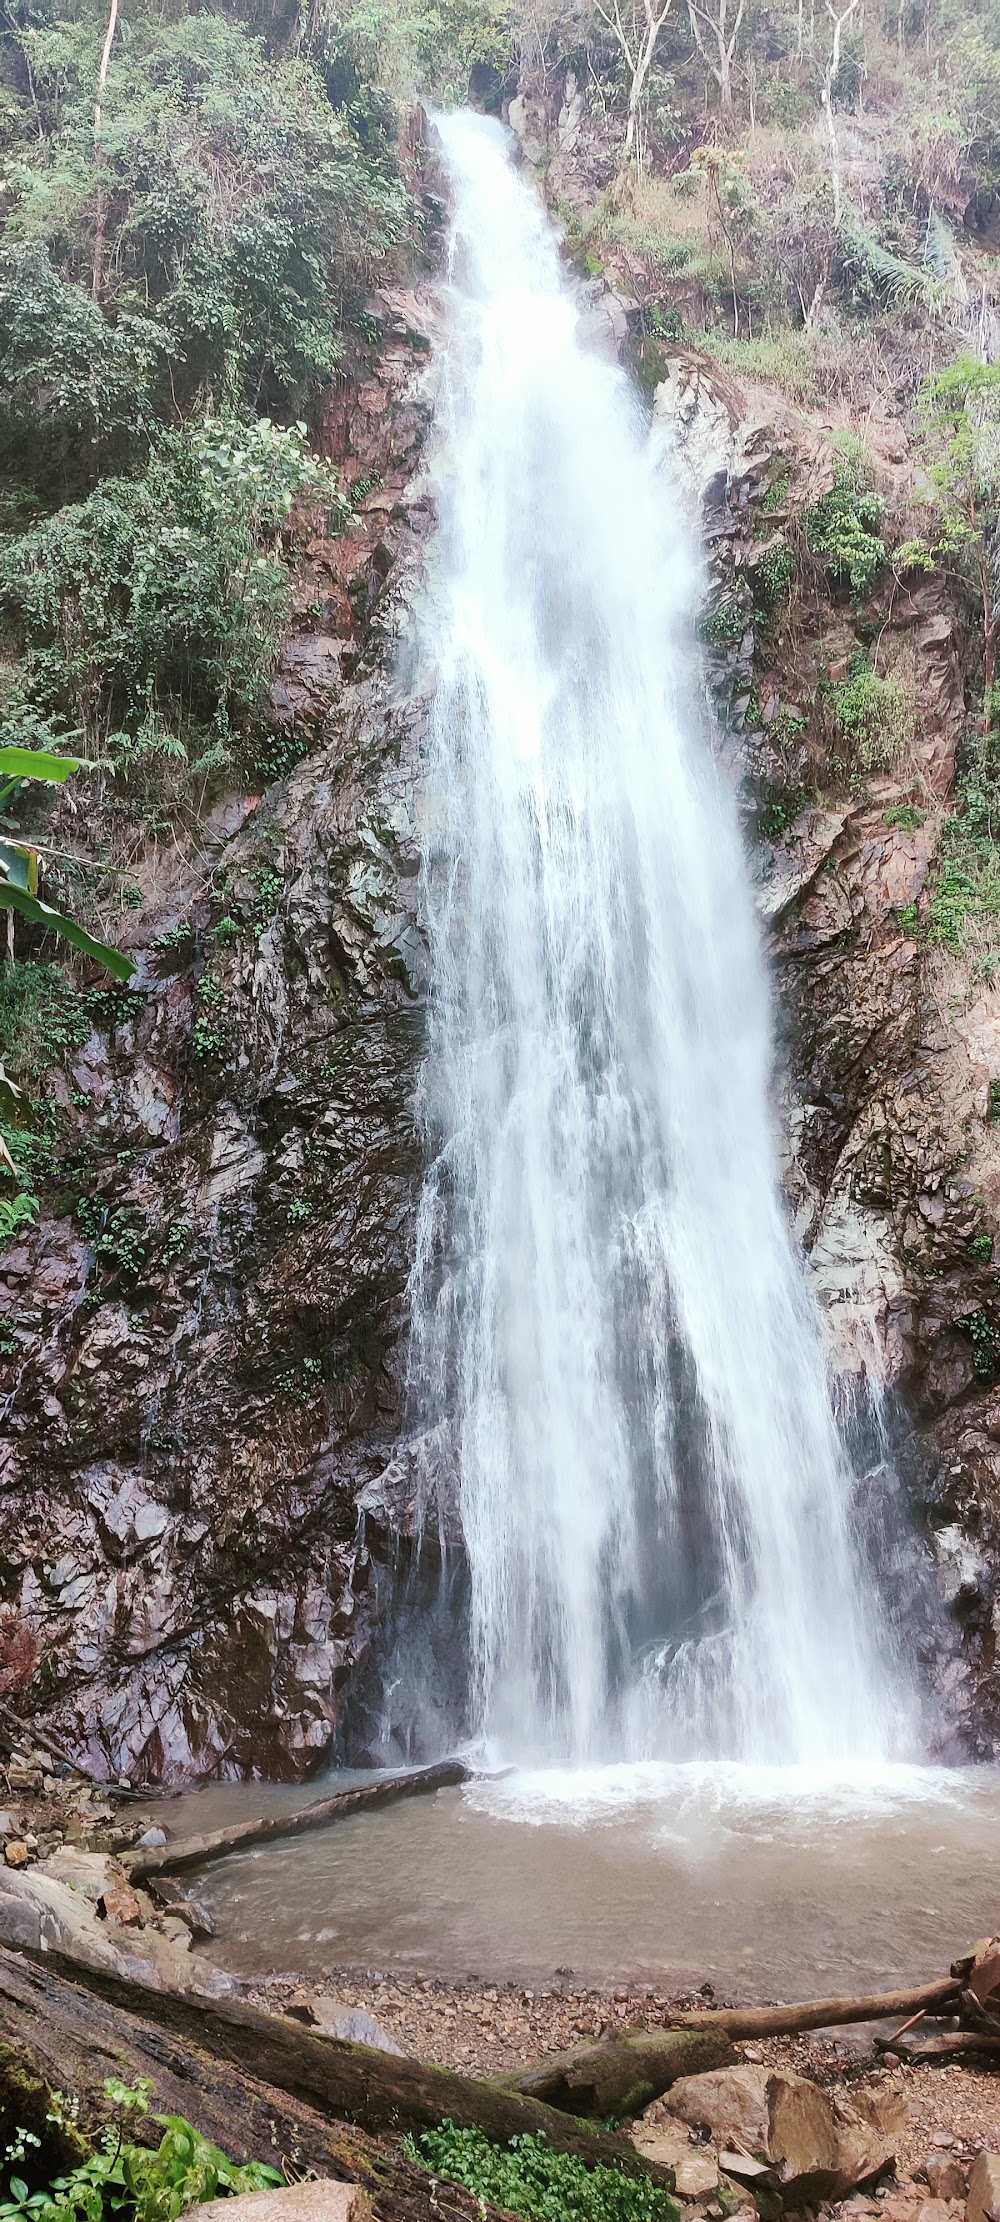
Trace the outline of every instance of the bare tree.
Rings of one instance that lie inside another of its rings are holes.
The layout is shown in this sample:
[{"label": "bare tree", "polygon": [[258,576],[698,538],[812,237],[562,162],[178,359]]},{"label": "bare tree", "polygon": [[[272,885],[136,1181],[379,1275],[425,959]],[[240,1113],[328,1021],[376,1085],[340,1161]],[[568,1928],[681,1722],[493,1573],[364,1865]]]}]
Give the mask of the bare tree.
[{"label": "bare tree", "polygon": [[843,31],[845,26],[860,4],[860,0],[847,0],[847,4],[838,12],[833,0],[826,0],[826,7],[834,28],[830,55],[824,75],[821,101],[824,108],[830,145],[831,169],[835,224],[839,227],[842,214],[842,195],[839,146],[834,118],[833,95],[840,69]]},{"label": "bare tree", "polygon": [[625,165],[634,162],[640,168],[644,157],[642,126],[643,101],[659,35],[670,8],[671,0],[634,0],[623,13],[621,0],[611,0],[611,13],[597,0],[597,13],[616,39],[630,73],[626,132],[623,150]]},{"label": "bare tree", "polygon": [[118,18],[119,0],[111,0],[102,53],[95,102],[93,136],[94,162],[98,180],[97,191],[97,208],[92,289],[94,299],[99,301],[103,290],[104,263],[107,220],[107,202],[101,170],[102,156],[102,109],[114,36]]},{"label": "bare tree", "polygon": [[745,11],[746,0],[737,0],[734,12],[731,0],[709,0],[709,4],[702,4],[702,0],[688,0],[688,12],[692,34],[697,49],[718,87],[721,112],[731,115],[733,104],[732,81],[732,63]]}]

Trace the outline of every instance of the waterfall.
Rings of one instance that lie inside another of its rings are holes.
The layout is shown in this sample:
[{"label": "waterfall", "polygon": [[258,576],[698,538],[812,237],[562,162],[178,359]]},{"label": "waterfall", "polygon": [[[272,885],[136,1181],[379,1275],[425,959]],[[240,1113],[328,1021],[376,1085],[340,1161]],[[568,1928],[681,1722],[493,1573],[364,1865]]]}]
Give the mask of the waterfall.
[{"label": "waterfall", "polygon": [[430,1032],[421,1103],[430,1144],[412,1285],[411,1391],[427,1459],[454,1456],[469,1569],[474,1722],[509,1755],[578,1762],[632,1754],[828,1764],[874,1762],[908,1747],[910,1709],[852,1511],[853,1479],[837,1429],[815,1315],[784,1218],[769,1105],[771,1046],[766,984],[733,801],[707,735],[691,629],[697,579],[662,456],[658,463],[628,378],[581,338],[578,303],[535,189],[518,174],[499,124],[463,113],[439,121],[453,204],[448,336],[439,416],[438,537],[424,636],[436,680],[429,754],[424,877],[431,960]]}]

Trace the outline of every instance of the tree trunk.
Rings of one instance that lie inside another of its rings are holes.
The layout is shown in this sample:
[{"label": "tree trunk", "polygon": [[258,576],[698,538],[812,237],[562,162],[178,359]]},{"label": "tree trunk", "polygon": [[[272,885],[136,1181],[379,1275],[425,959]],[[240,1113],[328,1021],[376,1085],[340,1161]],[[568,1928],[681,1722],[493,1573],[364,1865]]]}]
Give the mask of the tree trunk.
[{"label": "tree trunk", "polygon": [[111,0],[100,66],[95,104],[93,135],[94,162],[97,175],[97,206],[92,287],[93,298],[99,303],[103,290],[107,218],[107,200],[101,171],[102,157],[102,110],[112,46],[117,22],[119,0]]},{"label": "tree trunk", "polygon": [[724,2031],[707,2030],[639,2031],[592,2046],[583,2045],[498,2081],[512,2089],[574,2114],[596,2118],[637,2115],[681,2077],[733,2064],[737,2057]]},{"label": "tree trunk", "polygon": [[[223,2064],[243,2077],[257,2078],[326,2119],[351,2124],[373,2134],[437,2127],[448,2117],[459,2127],[479,2126],[497,2143],[523,2133],[543,2133],[554,2150],[570,2153],[592,2165],[603,2163],[672,2189],[671,2173],[644,2160],[626,2138],[606,2133],[509,2089],[430,2064],[335,2039],[310,2035],[298,2024],[243,2005],[173,1992],[153,1991],[133,1980],[78,1965],[54,1951],[30,1970],[32,1983],[56,1987],[60,2004],[72,1989],[74,2010],[97,2036],[103,2026],[157,2063],[173,2059],[176,2044],[208,2057],[215,2073]],[[15,1982],[28,1963],[0,1950],[0,1983]],[[0,2027],[6,1989],[0,1986]],[[120,2071],[105,2065],[100,2075]]]},{"label": "tree trunk", "polygon": [[375,1774],[370,1782],[312,1803],[284,1816],[268,1816],[235,1824],[231,1827],[122,1855],[132,1881],[198,1866],[257,1844],[293,1836],[328,1825],[359,1810],[458,1785],[469,1779],[473,1771],[465,1761],[452,1759],[395,1776]]},{"label": "tree trunk", "polygon": [[782,2035],[876,2019],[893,2019],[936,2008],[944,2011],[952,2000],[958,2002],[962,1979],[952,1975],[917,1988],[848,1998],[829,1998],[790,2005],[688,2012],[667,2017],[665,2026],[670,2030],[713,2031],[735,2040]]},{"label": "tree trunk", "polygon": [[[359,2129],[328,2121],[321,2111],[299,2103],[265,2080],[263,2060],[255,2076],[221,2062],[208,2050],[178,2035],[168,2039],[145,2018],[126,2014],[17,1955],[0,1951],[0,2147],[24,2126],[42,2141],[33,2165],[40,2182],[79,2164],[108,2115],[103,2082],[113,2076],[133,2087],[141,2078],[151,2083],[150,2112],[180,2113],[235,2159],[281,2166],[293,2180],[308,2167],[318,2174],[359,2183],[369,2191],[382,2222],[476,2222],[497,2212],[458,2186],[436,2179],[389,2144],[382,2144]],[[60,2128],[54,2121],[53,2092],[58,2090],[79,2099],[79,2123]],[[160,2126],[137,2118],[133,2135],[159,2142]]]}]

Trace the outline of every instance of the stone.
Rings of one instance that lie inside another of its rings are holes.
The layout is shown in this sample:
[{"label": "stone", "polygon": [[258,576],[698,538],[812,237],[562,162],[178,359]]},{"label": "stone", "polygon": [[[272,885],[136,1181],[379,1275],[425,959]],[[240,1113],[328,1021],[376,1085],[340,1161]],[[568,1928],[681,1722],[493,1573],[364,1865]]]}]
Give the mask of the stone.
[{"label": "stone", "polygon": [[707,2130],[715,2142],[762,2153],[767,2150],[769,2070],[764,2066],[743,2065],[681,2078],[672,2086],[664,2102],[669,2112],[693,2126]]},{"label": "stone", "polygon": [[365,2008],[344,2006],[334,1998],[320,1995],[311,2002],[311,2019],[321,2033],[348,2042],[362,2044],[386,2053],[403,2057],[402,2047],[388,2034],[377,2020]]},{"label": "stone", "polygon": [[167,1834],[163,1829],[154,1826],[147,1829],[138,1840],[138,1848],[145,1849],[155,1849],[164,1847],[168,1841]]},{"label": "stone", "polygon": [[658,2165],[670,2168],[674,2174],[676,2190],[680,2196],[693,2199],[702,2197],[716,2190],[719,2182],[719,2164],[717,2154],[710,2146],[692,2144],[691,2133],[681,2121],[663,2115],[660,2101],[633,2126],[632,2141],[643,2156]]},{"label": "stone", "polygon": [[16,1869],[27,1866],[30,1856],[28,1845],[23,1839],[14,1838],[6,1841],[4,1848],[4,1858],[8,1867]]},{"label": "stone", "polygon": [[156,1877],[151,1880],[150,1889],[158,1907],[175,1919],[185,1924],[194,1940],[209,1940],[216,1934],[216,1925],[212,1915],[201,1899],[188,1895],[180,1884],[170,1877]]},{"label": "stone", "polygon": [[853,2108],[841,2094],[828,2092],[806,2078],[782,2072],[769,2077],[767,2153],[778,2174],[786,2205],[815,2204],[824,2199],[841,2199],[851,2191],[875,2184],[894,2162],[893,2141],[881,2128]]},{"label": "stone", "polygon": [[98,1902],[98,1911],[104,1918],[112,1921],[123,1927],[140,1927],[143,1923],[142,1909],[135,1891],[126,1882],[107,1889]]},{"label": "stone", "polygon": [[978,2155],[971,2172],[965,2211],[965,2222],[1000,2222],[1000,2155],[984,2150]]},{"label": "stone", "polygon": [[16,1836],[17,1832],[17,1821],[15,1815],[10,1810],[0,1810],[0,1838]]},{"label": "stone", "polygon": [[192,2211],[198,2215],[219,2214],[219,2222],[372,2222],[372,2206],[366,2192],[355,2184],[331,2179],[317,2179],[277,2189],[239,2195],[222,2200],[207,2202]]},{"label": "stone", "polygon": [[932,2197],[939,2200],[965,2199],[968,2187],[968,2170],[955,2157],[935,2157],[927,2162],[925,2172]]},{"label": "stone", "polygon": [[187,1924],[178,1916],[166,1915],[161,1918],[160,1928],[163,1934],[173,1946],[183,1951],[190,1951],[193,1940],[192,1933]]}]

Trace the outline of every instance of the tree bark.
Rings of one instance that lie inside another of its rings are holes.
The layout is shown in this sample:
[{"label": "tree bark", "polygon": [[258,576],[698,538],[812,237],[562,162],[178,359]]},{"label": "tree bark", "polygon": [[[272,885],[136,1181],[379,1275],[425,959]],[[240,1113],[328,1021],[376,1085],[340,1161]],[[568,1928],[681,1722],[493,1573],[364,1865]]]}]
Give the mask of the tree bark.
[{"label": "tree bark", "polygon": [[[0,2144],[7,2142],[21,2126],[42,2140],[35,2162],[40,2180],[78,2165],[108,2114],[102,2086],[111,2075],[133,2086],[142,2078],[151,2083],[150,2113],[182,2113],[234,2159],[279,2165],[292,2180],[308,2168],[319,2174],[360,2183],[370,2192],[381,2222],[478,2222],[482,2213],[491,2221],[498,2212],[458,2186],[436,2179],[389,2143],[381,2144],[360,2129],[327,2120],[321,2111],[298,2102],[265,2080],[264,2062],[255,2076],[221,2062],[191,2039],[165,2035],[142,2016],[127,2014],[11,1952],[0,1952]],[[53,2121],[55,2090],[71,2093],[80,2103],[78,2124],[60,2127]],[[138,2117],[132,2135],[159,2142],[160,2126]]]},{"label": "tree bark", "polygon": [[[497,2143],[523,2133],[544,2134],[552,2149],[576,2155],[592,2166],[602,2162],[672,2190],[672,2173],[645,2160],[627,2138],[607,2133],[510,2089],[430,2064],[307,2032],[298,2024],[241,2004],[211,2000],[188,1993],[153,1991],[130,1979],[80,1965],[53,1951],[32,1967],[32,1980],[59,2005],[71,1988],[83,2002],[94,2040],[103,2025],[157,2063],[172,2059],[176,2043],[230,2069],[242,2078],[258,2078],[329,2121],[349,2123],[371,2134],[435,2128],[448,2117],[459,2127],[479,2126]],[[0,1978],[7,1985],[26,1964],[18,1955],[0,1950]],[[0,1986],[0,2010],[7,1993]],[[120,2072],[105,2066],[101,2074]]]},{"label": "tree bark", "polygon": [[733,2064],[737,2057],[724,2030],[639,2031],[592,2046],[583,2045],[545,2060],[517,2074],[497,2079],[506,2087],[572,2113],[593,2118],[637,2115],[681,2077]]},{"label": "tree bark", "polygon": [[356,1811],[457,1785],[469,1779],[473,1770],[463,1760],[450,1760],[395,1776],[375,1775],[371,1782],[317,1801],[284,1816],[267,1816],[168,1844],[123,1854],[123,1860],[133,1881],[201,1865],[246,1848],[324,1827]]}]

